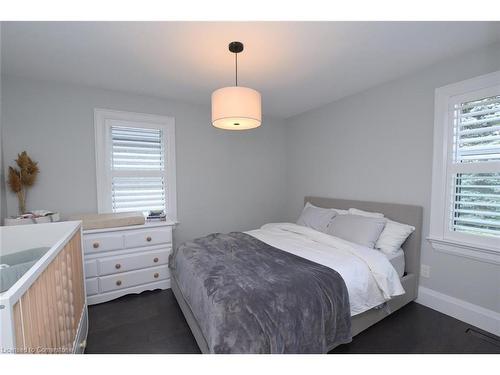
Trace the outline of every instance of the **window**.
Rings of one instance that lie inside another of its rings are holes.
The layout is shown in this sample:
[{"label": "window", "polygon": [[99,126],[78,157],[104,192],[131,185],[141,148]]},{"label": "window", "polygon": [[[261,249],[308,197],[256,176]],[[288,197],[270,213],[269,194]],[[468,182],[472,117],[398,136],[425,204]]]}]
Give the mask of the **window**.
[{"label": "window", "polygon": [[98,204],[98,212],[119,212],[142,211],[145,215],[151,210],[163,210],[170,219],[176,220],[175,165],[175,140],[174,119],[169,117],[96,109],[95,114],[96,160]]},{"label": "window", "polygon": [[436,89],[435,113],[433,181],[430,240],[442,245],[446,242],[462,246],[462,250],[477,250],[491,254],[488,259],[496,259],[500,249],[500,72],[499,72]]}]

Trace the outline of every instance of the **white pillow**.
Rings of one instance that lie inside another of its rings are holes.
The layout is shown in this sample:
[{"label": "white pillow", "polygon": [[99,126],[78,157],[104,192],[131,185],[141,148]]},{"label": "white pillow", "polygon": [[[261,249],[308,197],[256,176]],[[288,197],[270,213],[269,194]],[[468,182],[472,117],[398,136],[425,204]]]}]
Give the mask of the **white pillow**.
[{"label": "white pillow", "polygon": [[306,226],[318,231],[325,233],[331,221],[337,214],[335,210],[317,207],[307,202],[304,207],[300,216],[297,221],[298,225]]},{"label": "white pillow", "polygon": [[357,215],[361,216],[378,218],[382,218],[385,216],[381,213],[378,213],[365,211],[354,208],[349,208],[348,213],[353,215]]},{"label": "white pillow", "polygon": [[376,242],[384,228],[385,227],[386,219],[347,214],[348,215],[337,215],[332,221],[328,229],[327,234],[355,243],[371,248],[374,248]]},{"label": "white pillow", "polygon": [[339,215],[344,215],[349,213],[348,210],[339,209],[331,208]]},{"label": "white pillow", "polygon": [[415,229],[415,227],[408,225],[400,223],[387,219],[386,224],[375,245],[375,249],[376,248],[387,254],[393,254],[397,252],[408,237]]}]

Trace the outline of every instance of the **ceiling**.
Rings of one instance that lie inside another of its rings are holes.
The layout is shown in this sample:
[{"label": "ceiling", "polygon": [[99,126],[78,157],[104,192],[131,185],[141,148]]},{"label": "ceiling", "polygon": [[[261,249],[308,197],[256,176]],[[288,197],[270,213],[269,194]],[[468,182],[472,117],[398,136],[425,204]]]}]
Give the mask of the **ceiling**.
[{"label": "ceiling", "polygon": [[239,84],[257,89],[262,93],[264,114],[286,118],[423,68],[439,61],[500,40],[500,22],[2,22],[2,74],[72,83],[182,100],[209,105],[211,92],[215,89],[234,84],[234,57],[226,48],[230,41],[239,40],[245,43],[245,50],[239,57]]}]

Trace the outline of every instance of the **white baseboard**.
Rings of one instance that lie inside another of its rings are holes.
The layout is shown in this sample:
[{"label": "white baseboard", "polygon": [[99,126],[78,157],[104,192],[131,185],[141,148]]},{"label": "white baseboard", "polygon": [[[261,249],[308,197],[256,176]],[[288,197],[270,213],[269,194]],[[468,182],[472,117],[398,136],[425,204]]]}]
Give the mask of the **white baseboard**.
[{"label": "white baseboard", "polygon": [[460,320],[477,327],[483,330],[494,334],[500,336],[500,313],[467,302],[436,291],[425,287],[419,287],[418,296],[416,302],[423,305]]}]

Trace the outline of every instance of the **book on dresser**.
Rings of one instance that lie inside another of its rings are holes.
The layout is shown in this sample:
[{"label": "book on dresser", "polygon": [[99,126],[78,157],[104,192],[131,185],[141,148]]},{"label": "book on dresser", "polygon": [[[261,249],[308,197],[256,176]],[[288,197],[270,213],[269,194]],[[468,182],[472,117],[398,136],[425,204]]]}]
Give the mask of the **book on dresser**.
[{"label": "book on dresser", "polygon": [[87,300],[89,305],[105,302],[127,294],[140,293],[147,290],[164,289],[170,288],[170,276],[168,268],[168,258],[172,249],[172,230],[175,223],[167,220],[160,222],[148,222],[142,225],[87,230],[83,231],[84,261]]}]

